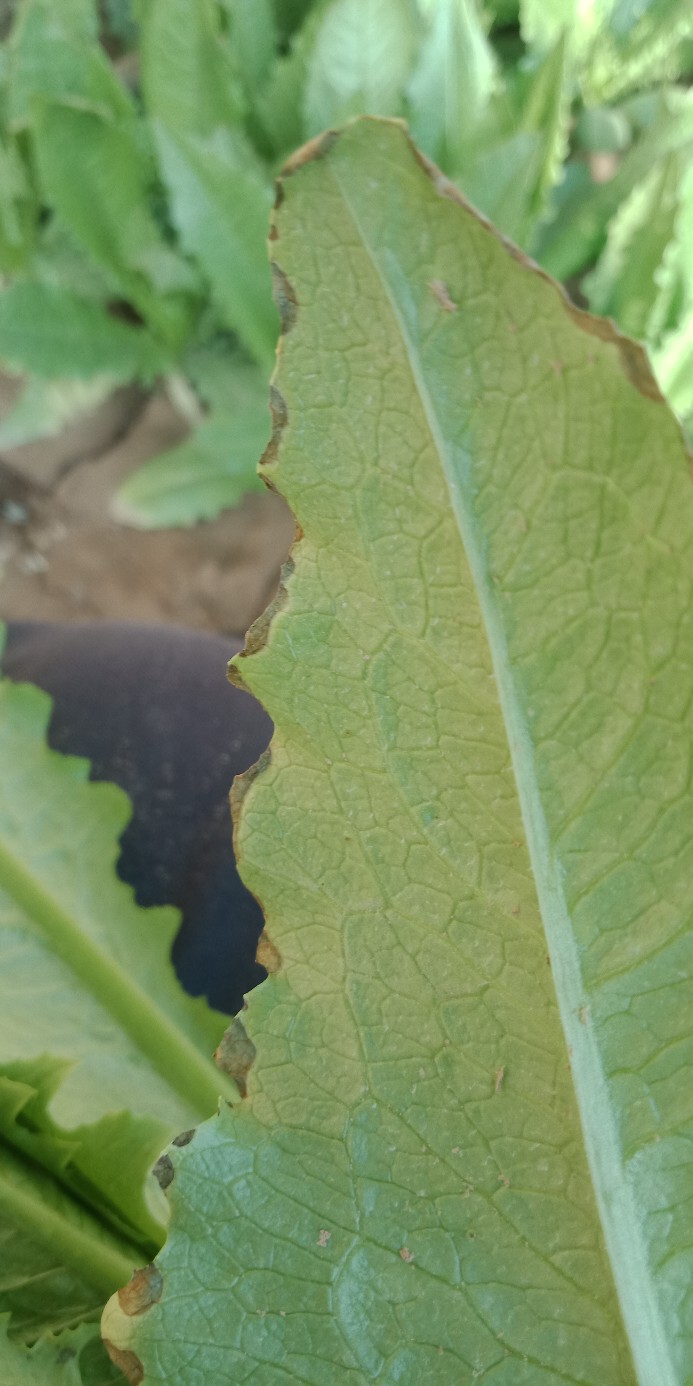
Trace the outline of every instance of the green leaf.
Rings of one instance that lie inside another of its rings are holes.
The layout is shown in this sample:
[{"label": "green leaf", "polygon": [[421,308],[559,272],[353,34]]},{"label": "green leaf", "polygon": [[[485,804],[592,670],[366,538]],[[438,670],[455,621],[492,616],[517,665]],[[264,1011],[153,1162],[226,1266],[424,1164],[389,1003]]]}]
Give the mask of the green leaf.
[{"label": "green leaf", "polygon": [[40,226],[31,262],[32,277],[43,283],[53,284],[70,290],[82,299],[89,299],[101,305],[110,302],[116,302],[119,296],[119,286],[117,278],[112,272],[85,254],[84,247],[67,225],[52,215]]},{"label": "green leaf", "polygon": [[[574,28],[578,15],[578,0],[520,0],[520,25],[522,36],[529,49],[537,53],[544,53],[552,49],[564,34],[568,33]],[[583,33],[592,31],[595,21],[594,7],[583,6],[580,17],[583,28]]]},{"label": "green leaf", "polygon": [[287,154],[303,142],[307,134],[304,118],[304,92],[313,51],[327,6],[325,0],[321,0],[311,11],[299,32],[293,36],[289,51],[278,58],[263,88],[255,95],[254,116],[271,151],[275,156]]},{"label": "green leaf", "polygon": [[532,67],[526,67],[517,73],[511,98],[504,96],[506,133],[497,132],[495,142],[482,146],[476,159],[459,173],[456,180],[469,200],[486,214],[503,233],[524,247],[530,243],[546,204],[549,192],[561,176],[563,160],[567,152],[570,109],[566,46],[562,38],[552,51]]},{"label": "green leaf", "polygon": [[253,99],[267,77],[275,57],[277,42],[273,9],[271,0],[222,0],[222,6],[228,16],[230,24],[230,43],[244,89],[249,99]]},{"label": "green leaf", "polygon": [[53,380],[71,376],[88,381],[106,373],[118,382],[135,378],[150,381],[162,370],[166,360],[161,349],[148,333],[110,316],[103,308],[57,285],[23,282],[16,282],[0,294],[0,361],[12,370],[32,373]]},{"label": "green leaf", "polygon": [[170,964],[170,946],[178,919],[172,909],[136,909],[131,892],[114,874],[118,838],[130,816],[129,802],[116,786],[88,783],[88,763],[54,753],[44,745],[51,700],[38,689],[0,682],[0,958],[4,998],[0,1015],[0,1199],[5,1243],[0,1280],[0,1313],[11,1308],[17,1316],[16,1331],[33,1333],[75,1322],[96,1311],[105,1294],[122,1282],[124,1271],[155,1249],[161,1238],[162,1195],[149,1169],[168,1138],[214,1110],[219,1092],[233,1100],[237,1091],[208,1058],[224,1027],[224,1018],[183,994]]},{"label": "green leaf", "polygon": [[283,45],[289,42],[307,18],[309,14],[322,0],[273,0],[273,8],[275,15],[280,44]]},{"label": "green leaf", "polygon": [[2,1225],[2,1274],[0,1280],[0,1305],[3,1312],[12,1309],[12,1328],[17,1339],[32,1338],[45,1330],[60,1331],[85,1319],[95,1319],[108,1293],[130,1275],[142,1256],[141,1247],[120,1237],[90,1213],[30,1159],[19,1160],[5,1141],[0,1137],[0,1214]]},{"label": "green leaf", "polygon": [[[190,437],[176,447],[158,456],[137,470],[118,491],[114,513],[122,522],[150,528],[192,524],[201,519],[215,518],[223,508],[235,505],[250,490],[264,490],[257,474],[257,460],[266,444],[269,427],[265,411],[257,400],[231,413],[213,415],[198,426]],[[266,384],[262,390],[263,400],[266,395]]]},{"label": "green leaf", "polygon": [[259,622],[234,676],[265,703],[276,728],[269,756],[236,789],[237,843],[244,878],[266,906],[270,975],[243,1015],[257,1052],[244,1104],[203,1125],[186,1148],[172,1152],[171,1231],[159,1259],[161,1298],[136,1317],[112,1299],[103,1318],[104,1336],[142,1361],[145,1383],[239,1380],[448,1385],[485,1379],[497,1386],[686,1386],[693,1378],[693,1337],[686,1303],[691,1277],[691,957],[690,789],[693,499],[687,454],[639,347],[570,305],[558,287],[508,247],[423,164],[396,123],[365,121],[321,140],[284,181],[271,242],[287,311],[274,391],[276,436],[262,470],[294,508],[303,534],[271,624]]},{"label": "green leaf", "polygon": [[233,329],[255,359],[267,367],[272,360],[277,317],[271,299],[269,266],[265,247],[267,214],[271,201],[270,183],[245,156],[245,147],[235,131],[219,131],[209,138],[176,132],[157,122],[154,127],[162,172],[169,191],[172,214],[185,249],[196,258],[211,287],[213,299],[226,325]]},{"label": "green leaf", "polygon": [[109,35],[115,36],[126,49],[132,49],[136,47],[139,34],[135,13],[137,5],[137,0],[105,0],[105,13]]},{"label": "green leaf", "polygon": [[645,338],[658,291],[657,274],[675,230],[682,173],[682,156],[674,152],[660,162],[623,203],[609,227],[606,247],[595,269],[584,281],[583,288],[591,309],[600,314],[612,316],[622,329],[635,337]]},{"label": "green leaf", "polygon": [[0,270],[7,272],[21,271],[33,247],[37,209],[35,196],[16,140],[9,136],[0,138]]},{"label": "green leaf", "polygon": [[142,81],[162,175],[170,197],[171,214],[184,249],[198,261],[224,320],[258,361],[270,364],[277,321],[271,301],[269,271],[265,248],[266,218],[271,199],[269,177],[241,130],[236,128],[226,60],[218,38],[213,6],[205,0],[151,0],[145,15],[142,49]]},{"label": "green leaf", "polygon": [[124,1377],[109,1359],[101,1342],[97,1325],[85,1324],[74,1330],[44,1338],[29,1348],[12,1343],[0,1325],[0,1370],[4,1386],[119,1386],[123,1386]]},{"label": "green leaf", "polygon": [[632,133],[630,124],[624,112],[618,109],[611,109],[605,106],[594,106],[581,109],[575,122],[574,138],[577,148],[592,152],[622,153],[630,145]]},{"label": "green leaf", "polygon": [[76,106],[43,103],[36,121],[36,144],[40,175],[47,200],[94,259],[117,279],[122,295],[136,307],[148,323],[175,350],[182,344],[190,326],[190,309],[184,297],[193,287],[189,270],[165,241],[151,214],[149,191],[153,175],[133,122],[116,122]]},{"label": "green leaf", "polygon": [[18,399],[0,420],[0,449],[7,449],[38,440],[57,436],[73,422],[97,409],[112,393],[117,383],[111,375],[101,375],[88,380],[70,379],[47,380],[35,377],[27,381]]},{"label": "green leaf", "polygon": [[589,100],[613,100],[628,92],[654,83],[677,80],[684,69],[684,54],[683,41],[693,37],[693,13],[688,0],[612,0],[598,25],[584,63],[583,86]]},{"label": "green leaf", "polygon": [[325,11],[312,51],[304,98],[306,132],[311,135],[354,114],[365,113],[398,115],[403,109],[403,94],[412,70],[419,28],[412,0],[334,0]]},{"label": "green leaf", "polygon": [[661,389],[678,416],[685,424],[690,434],[693,423],[693,309],[689,309],[675,329],[666,335],[659,346],[651,351],[653,368]]},{"label": "green leaf", "polygon": [[470,143],[484,114],[496,80],[496,65],[493,51],[488,41],[474,0],[443,0],[437,4],[427,6],[427,31],[420,49],[417,63],[407,89],[409,122],[414,136],[428,155],[439,162],[447,170],[456,170],[468,160]]},{"label": "green leaf", "polygon": [[12,127],[21,128],[32,124],[35,98],[53,100],[76,99],[86,107],[105,116],[130,118],[134,110],[131,99],[112,68],[98,42],[95,4],[90,0],[25,0],[19,9],[8,47],[7,116]]},{"label": "green leaf", "polygon": [[209,135],[217,128],[238,123],[243,113],[239,79],[228,48],[221,40],[217,8],[213,0],[148,0],[143,9],[141,29],[142,83],[148,112],[170,130],[190,134]]},{"label": "green leaf", "polygon": [[555,217],[541,233],[531,252],[551,274],[564,281],[583,270],[598,258],[606,241],[608,225],[623,202],[662,158],[677,150],[693,146],[693,93],[664,89],[657,95],[654,114],[648,127],[626,155],[614,177],[602,184],[591,183],[586,167],[566,188],[566,193],[557,204]]}]

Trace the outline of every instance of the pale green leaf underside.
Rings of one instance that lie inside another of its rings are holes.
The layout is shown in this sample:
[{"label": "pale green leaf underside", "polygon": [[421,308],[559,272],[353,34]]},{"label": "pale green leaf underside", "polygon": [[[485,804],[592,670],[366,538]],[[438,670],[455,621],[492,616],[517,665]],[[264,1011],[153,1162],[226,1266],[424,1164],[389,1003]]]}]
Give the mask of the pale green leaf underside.
[{"label": "pale green leaf underside", "polygon": [[[233,1099],[236,1089],[215,1068],[210,1057],[224,1029],[225,1018],[186,996],[172,971],[170,946],[177,920],[175,910],[138,910],[129,889],[114,876],[118,837],[129,817],[129,802],[116,786],[88,783],[88,762],[55,754],[44,743],[51,701],[39,689],[0,682],[0,970],[4,987],[0,1018],[0,1220],[3,1230],[0,1311],[14,1310],[13,1332],[32,1334],[96,1313],[104,1298],[161,1238],[161,1194],[149,1171],[166,1140],[215,1110],[219,1092]],[[41,1205],[49,1198],[55,1218],[41,1220]],[[21,1178],[27,1197],[16,1196],[17,1178]],[[78,1231],[86,1216],[86,1241]]]},{"label": "pale green leaf underside", "polygon": [[246,1105],[205,1125],[174,1159],[172,1230],[161,1257],[162,1300],[135,1319],[111,1301],[103,1324],[108,1337],[143,1360],[146,1382],[391,1383],[504,1386],[682,1386],[693,1377],[690,1232],[691,1136],[690,747],[693,500],[683,443],[637,348],[568,306],[555,284],[528,268],[423,165],[396,123],[362,121],[324,142],[284,183],[271,250],[295,297],[275,379],[280,448],[265,470],[296,511],[302,531],[294,572],[268,634],[238,667],[244,684],[264,701],[276,725],[270,761],[245,788],[238,842],[245,879],[262,899],[281,966],[251,999],[247,1024],[258,1051]]}]

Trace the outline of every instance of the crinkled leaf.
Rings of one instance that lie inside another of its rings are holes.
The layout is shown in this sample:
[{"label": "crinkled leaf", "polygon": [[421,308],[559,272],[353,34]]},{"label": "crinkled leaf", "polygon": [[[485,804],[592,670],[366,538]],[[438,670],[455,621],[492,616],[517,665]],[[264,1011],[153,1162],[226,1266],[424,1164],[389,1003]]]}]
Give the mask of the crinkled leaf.
[{"label": "crinkled leaf", "polygon": [[418,33],[417,17],[412,0],[332,0],[323,17],[312,50],[304,95],[306,131],[310,135],[351,115],[363,112],[395,115],[402,111],[404,90],[411,73]]},{"label": "crinkled leaf", "polygon": [[640,349],[603,322],[572,309],[558,287],[501,242],[419,158],[397,124],[363,121],[309,149],[285,181],[271,239],[286,309],[274,398],[277,435],[264,472],[294,508],[303,534],[271,625],[261,621],[235,676],[267,705],[276,727],[269,757],[237,789],[237,843],[245,879],[266,905],[269,979],[250,999],[246,1022],[257,1052],[245,1104],[202,1126],[187,1147],[172,1153],[172,1230],[160,1258],[161,1298],[136,1317],[115,1298],[104,1314],[104,1336],[143,1362],[145,1383],[256,1379],[262,1383],[489,1382],[496,1386],[683,1386],[693,1378],[690,1294],[691,1085],[690,787],[693,498],[687,455]]},{"label": "crinkled leaf", "polygon": [[117,1386],[125,1381],[123,1375],[110,1360],[101,1342],[97,1324],[84,1324],[77,1329],[46,1337],[29,1348],[10,1342],[0,1325],[0,1378],[5,1386]]},{"label": "crinkled leaf", "polygon": [[675,230],[683,162],[681,153],[673,153],[659,163],[622,204],[609,228],[606,247],[595,269],[584,281],[583,290],[593,311],[613,317],[622,329],[635,337],[644,339],[658,292],[657,274]]},{"label": "crinkled leaf", "polygon": [[199,424],[190,437],[176,447],[156,457],[135,472],[119,490],[114,511],[122,522],[151,528],[192,524],[201,519],[213,518],[224,508],[235,505],[250,490],[263,489],[257,473],[257,460],[266,442],[269,426],[265,410],[266,385],[261,376],[258,397],[232,413],[214,415]]},{"label": "crinkled leaf", "polygon": [[684,42],[693,32],[693,14],[688,0],[586,0],[520,0],[520,19],[522,34],[530,49],[540,52],[548,50],[563,32],[567,35],[569,49],[575,59],[583,92],[589,102],[611,100],[652,83],[676,80],[685,68]]},{"label": "crinkled leaf", "polygon": [[[184,995],[170,964],[170,947],[177,920],[173,909],[139,910],[130,891],[114,874],[118,838],[129,817],[129,801],[115,786],[87,782],[88,763],[51,752],[43,740],[51,702],[39,689],[0,683],[0,961],[4,999],[0,1015],[0,1142],[6,1159],[31,1189],[36,1180],[55,1187],[57,1229],[46,1224],[48,1246],[59,1253],[62,1242],[71,1247],[86,1207],[104,1241],[102,1274],[96,1252],[85,1260],[86,1287],[92,1297],[75,1308],[71,1285],[65,1287],[64,1323],[94,1312],[108,1287],[106,1276],[113,1258],[123,1266],[122,1239],[153,1250],[161,1236],[160,1190],[148,1172],[167,1138],[215,1109],[218,1092],[234,1097],[235,1089],[213,1065],[210,1056],[224,1028],[224,1018]],[[55,1306],[42,1287],[40,1255],[31,1253],[28,1310],[23,1279],[10,1252],[4,1255],[0,1308],[33,1314],[36,1328],[57,1326],[62,1280],[55,1291]],[[42,1218],[22,1205],[17,1213],[15,1243],[22,1253],[34,1245]],[[130,1251],[131,1266],[142,1253]],[[119,1283],[111,1267],[110,1284]]]},{"label": "crinkled leaf", "polygon": [[[586,57],[582,76],[583,86],[589,100],[613,100],[627,92],[659,82],[676,80],[684,69],[685,53],[683,42],[693,36],[693,12],[689,0],[612,0],[605,6],[602,0],[601,17]],[[595,6],[594,13],[599,22],[600,6]],[[578,21],[580,28],[584,23],[584,15],[580,14]]]},{"label": "crinkled leaf", "polygon": [[105,373],[120,381],[136,378],[150,381],[164,366],[165,358],[160,347],[147,332],[110,316],[103,307],[79,296],[64,286],[19,281],[0,292],[0,361],[14,371],[32,373],[52,380],[70,375],[86,381]]},{"label": "crinkled leaf", "polygon": [[15,1340],[32,1339],[44,1331],[59,1332],[82,1321],[96,1318],[107,1294],[130,1275],[142,1257],[142,1248],[110,1230],[32,1160],[20,1158],[0,1136],[0,1313],[12,1312],[11,1324]]}]

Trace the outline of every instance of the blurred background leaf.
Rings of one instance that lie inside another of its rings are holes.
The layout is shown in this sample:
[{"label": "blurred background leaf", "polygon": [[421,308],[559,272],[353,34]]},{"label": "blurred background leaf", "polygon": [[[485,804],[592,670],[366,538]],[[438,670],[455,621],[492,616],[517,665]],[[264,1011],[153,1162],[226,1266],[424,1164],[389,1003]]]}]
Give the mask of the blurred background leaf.
[{"label": "blurred background leaf", "polygon": [[[274,175],[289,152],[323,128],[365,112],[406,117],[418,143],[480,210],[565,284],[578,302],[609,316],[648,345],[662,387],[683,419],[693,411],[693,338],[691,184],[693,157],[693,7],[685,0],[477,0],[60,0],[23,0],[0,7],[0,361],[27,376],[26,391],[0,429],[4,438],[46,436],[72,417],[87,387],[96,392],[133,380],[149,387],[160,375],[174,399],[195,398],[196,408],[183,411],[192,435],[128,483],[117,513],[140,525],[188,524],[238,500],[255,482],[255,455],[265,437],[267,388],[277,330],[265,240]],[[193,379],[191,362],[215,359],[215,401],[207,400]]]}]

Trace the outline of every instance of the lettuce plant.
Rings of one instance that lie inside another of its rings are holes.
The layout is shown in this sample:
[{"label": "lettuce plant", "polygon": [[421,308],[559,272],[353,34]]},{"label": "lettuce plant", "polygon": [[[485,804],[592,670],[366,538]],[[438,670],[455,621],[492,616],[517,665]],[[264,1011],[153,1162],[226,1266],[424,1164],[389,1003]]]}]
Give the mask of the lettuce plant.
[{"label": "lettuce plant", "polygon": [[269,755],[235,787],[236,840],[245,879],[266,906],[268,979],[252,997],[243,1022],[257,1054],[242,1102],[234,1101],[163,1158],[172,1219],[164,1251],[108,1303],[101,1326],[111,1354],[132,1383],[416,1382],[515,1386],[684,1386],[693,1376],[690,1304],[691,1064],[691,552],[693,513],[689,457],[640,347],[603,321],[573,308],[556,285],[498,237],[391,122],[363,121],[315,141],[295,159],[281,185],[270,239],[283,333],[273,385],[274,435],[261,470],[291,503],[301,529],[273,616],[253,629],[232,676],[266,704],[276,728]]},{"label": "lettuce plant", "polygon": [[263,242],[274,174],[292,147],[360,112],[406,118],[419,145],[493,222],[556,275],[586,294],[591,305],[649,344],[663,389],[683,419],[693,412],[690,221],[693,110],[687,86],[692,69],[693,12],[687,0],[604,0],[588,6],[573,0],[497,0],[483,8],[476,0],[136,0],[20,0],[0,54],[0,270],[6,281],[0,301],[0,362],[28,376],[25,396],[0,426],[0,448],[60,431],[71,412],[93,408],[118,382],[162,378],[192,426],[189,441],[150,463],[124,487],[118,513],[135,524],[179,524],[210,516],[257,484],[254,461],[267,439],[265,397],[277,327]]}]

